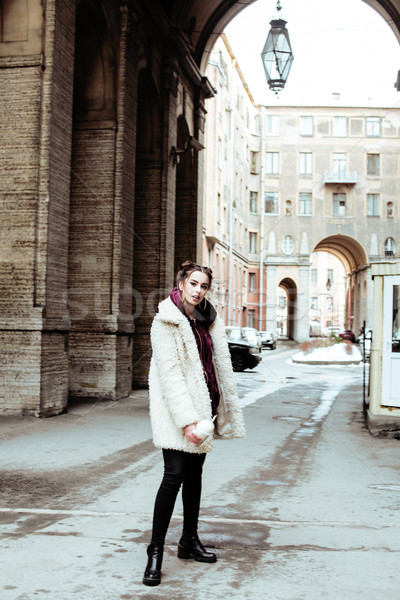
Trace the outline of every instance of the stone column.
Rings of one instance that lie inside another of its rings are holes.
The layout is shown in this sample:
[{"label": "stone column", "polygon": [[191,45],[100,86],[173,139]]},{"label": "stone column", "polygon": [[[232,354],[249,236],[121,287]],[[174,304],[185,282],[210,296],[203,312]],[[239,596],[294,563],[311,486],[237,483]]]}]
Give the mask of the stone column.
[{"label": "stone column", "polygon": [[371,267],[368,267],[365,272],[366,284],[365,314],[366,328],[373,328],[374,312],[374,304],[373,300],[374,290],[374,284],[372,278],[371,271]]},{"label": "stone column", "polygon": [[[0,111],[2,126],[2,156],[0,160],[0,193],[3,198],[2,226],[7,235],[1,249],[0,296],[1,300],[0,343],[0,379],[3,385],[0,394],[0,412],[48,416],[64,412],[67,403],[68,383],[68,345],[67,280],[72,110],[75,4],[73,0],[48,0],[44,19],[42,2],[32,0],[29,4],[21,2],[17,12],[4,15],[4,27],[8,28],[9,40],[1,46],[1,78],[2,100]],[[26,32],[25,40],[21,42],[18,36],[18,29],[12,21],[13,17],[22,19]],[[11,39],[16,31],[15,42]]]},{"label": "stone column", "polygon": [[134,210],[135,186],[135,173],[133,168],[127,168],[127,165],[134,165],[136,156],[136,122],[138,50],[137,46],[138,28],[138,17],[127,2],[121,2],[121,21],[117,117],[115,183],[113,252],[111,302],[111,312],[116,318],[117,331],[115,347],[115,395],[117,399],[126,396],[132,388],[132,338],[134,327],[132,307],[134,293],[132,289],[133,285]]},{"label": "stone column", "polygon": [[296,307],[295,313],[294,334],[294,339],[298,342],[303,342],[309,340],[309,288],[310,268],[309,264],[299,266],[299,276]]},{"label": "stone column", "polygon": [[277,269],[276,265],[267,265],[265,275],[266,273],[266,330],[275,333],[276,329],[276,323],[277,319],[276,315],[277,309],[276,303],[277,291]]}]

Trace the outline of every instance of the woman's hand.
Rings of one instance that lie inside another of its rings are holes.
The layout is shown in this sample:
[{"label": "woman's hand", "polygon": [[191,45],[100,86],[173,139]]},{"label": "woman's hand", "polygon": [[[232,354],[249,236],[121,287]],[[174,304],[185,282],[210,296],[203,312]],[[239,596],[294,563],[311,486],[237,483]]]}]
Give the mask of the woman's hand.
[{"label": "woman's hand", "polygon": [[184,427],[184,432],[187,439],[192,443],[196,445],[199,445],[202,441],[202,439],[196,436],[195,432],[194,432],[196,427],[196,423],[194,423],[188,425]]}]

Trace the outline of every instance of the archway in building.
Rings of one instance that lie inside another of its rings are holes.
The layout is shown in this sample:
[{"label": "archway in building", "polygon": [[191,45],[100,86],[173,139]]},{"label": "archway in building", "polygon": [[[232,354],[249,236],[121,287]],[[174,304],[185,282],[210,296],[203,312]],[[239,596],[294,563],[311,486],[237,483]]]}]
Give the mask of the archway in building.
[{"label": "archway in building", "polygon": [[315,251],[311,255],[309,294],[310,294],[309,313],[310,337],[328,336],[332,331],[338,333],[345,328],[346,316],[345,310],[346,302],[346,273],[342,262],[334,254],[327,252],[322,252]]},{"label": "archway in building", "polygon": [[296,315],[297,293],[297,286],[293,279],[287,277],[281,280],[278,287],[284,290],[286,295],[286,302],[282,303],[282,305],[277,307],[278,309],[277,313],[278,321],[282,323],[281,334],[285,335],[291,340],[295,339],[295,325]]},{"label": "archway in building", "polygon": [[331,253],[341,261],[345,269],[347,275],[348,275],[357,270],[363,268],[367,265],[367,255],[365,250],[359,242],[353,238],[342,234],[336,234],[325,238],[316,244],[317,245],[313,248],[313,252],[323,251]]},{"label": "archway in building", "polygon": [[[206,3],[202,0],[194,0],[188,4],[185,0],[164,0],[163,3],[168,14],[187,35],[194,52],[194,57],[202,72],[204,72],[207,64],[208,57],[219,35],[230,22],[241,12],[258,0],[245,0],[241,2],[222,0],[216,0]],[[389,25],[396,37],[400,42],[400,18],[397,0],[360,0],[376,11]]]},{"label": "archway in building", "polygon": [[[372,308],[369,304],[368,290],[370,285],[370,272],[366,252],[362,244],[353,238],[340,234],[325,237],[314,246],[313,253],[328,253],[340,261],[344,274],[344,282],[333,280],[333,268],[326,266],[326,273],[317,274],[320,283],[318,287],[313,286],[313,274],[311,269],[310,288],[310,309],[313,301],[316,297],[314,290],[318,290],[319,295],[325,297],[324,307],[327,313],[331,312],[333,322],[335,311],[335,303],[342,302],[343,306],[337,309],[338,320],[331,325],[351,329],[356,333],[361,326],[363,321],[369,319]],[[329,306],[329,297],[333,298],[331,306]],[[329,274],[332,268],[332,275]]]}]

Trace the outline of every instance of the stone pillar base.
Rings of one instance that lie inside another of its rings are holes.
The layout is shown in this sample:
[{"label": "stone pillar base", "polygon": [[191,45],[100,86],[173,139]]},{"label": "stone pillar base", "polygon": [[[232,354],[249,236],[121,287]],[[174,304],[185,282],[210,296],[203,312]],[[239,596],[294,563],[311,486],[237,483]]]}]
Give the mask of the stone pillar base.
[{"label": "stone pillar base", "polygon": [[115,333],[93,332],[70,332],[69,339],[69,393],[71,397],[88,398],[95,398],[99,400],[117,400],[127,396],[131,393],[132,367],[132,349],[131,334],[121,335]]},{"label": "stone pillar base", "polygon": [[393,438],[400,439],[400,416],[382,415],[378,415],[372,414],[369,409],[367,412],[367,423],[370,434],[374,436],[390,437]]},{"label": "stone pillar base", "polygon": [[66,412],[68,392],[68,348],[65,332],[43,332],[36,330],[29,331],[0,331],[0,345],[1,349],[0,368],[0,413],[15,416],[23,415],[41,417],[52,416]]}]

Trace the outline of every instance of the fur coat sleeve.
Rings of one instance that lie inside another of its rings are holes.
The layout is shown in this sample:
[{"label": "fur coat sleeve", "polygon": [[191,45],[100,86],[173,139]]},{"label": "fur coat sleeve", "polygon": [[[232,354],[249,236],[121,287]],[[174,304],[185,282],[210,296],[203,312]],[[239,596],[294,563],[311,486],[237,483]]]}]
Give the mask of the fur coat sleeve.
[{"label": "fur coat sleeve", "polygon": [[[168,297],[159,306],[159,311],[152,324],[151,332],[152,356],[149,377],[150,411],[154,445],[160,448],[181,450],[192,453],[207,453],[212,447],[212,437],[208,438],[201,444],[197,446],[188,441],[183,430],[186,425],[211,418],[211,402],[194,336],[188,321]],[[210,327],[210,334],[212,339],[214,363],[221,393],[224,397],[230,422],[229,432],[219,437],[227,438],[240,437],[244,435],[243,419],[236,392],[236,388],[223,321],[218,317]]]}]

